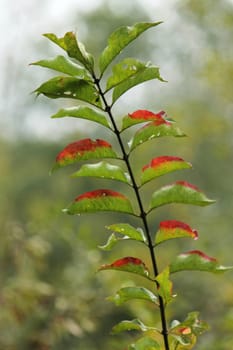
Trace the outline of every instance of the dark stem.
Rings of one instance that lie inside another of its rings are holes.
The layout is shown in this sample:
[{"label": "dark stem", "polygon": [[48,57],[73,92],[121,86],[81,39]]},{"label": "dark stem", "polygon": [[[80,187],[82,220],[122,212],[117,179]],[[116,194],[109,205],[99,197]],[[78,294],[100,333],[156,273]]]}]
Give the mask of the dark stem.
[{"label": "dark stem", "polygon": [[[112,114],[111,107],[108,103],[102,90],[99,82],[100,80],[96,78],[94,74],[93,75],[94,81],[104,104],[106,113],[108,114],[113,126],[114,131],[119,143],[122,152],[123,158],[127,167],[132,183],[133,188],[136,196],[140,212],[140,216],[142,220],[147,238],[153,269],[154,274],[156,277],[159,273],[158,269],[153,245],[147,220],[146,214],[144,210],[138,186],[137,185],[129,159],[128,155],[125,149],[121,136],[114,119]],[[160,313],[162,328],[161,334],[163,335],[164,344],[165,346],[165,350],[169,350],[168,333],[167,323],[166,319],[165,310],[165,306],[163,300],[161,296],[159,296],[159,303]],[[158,284],[156,281],[157,286],[158,288]]]}]

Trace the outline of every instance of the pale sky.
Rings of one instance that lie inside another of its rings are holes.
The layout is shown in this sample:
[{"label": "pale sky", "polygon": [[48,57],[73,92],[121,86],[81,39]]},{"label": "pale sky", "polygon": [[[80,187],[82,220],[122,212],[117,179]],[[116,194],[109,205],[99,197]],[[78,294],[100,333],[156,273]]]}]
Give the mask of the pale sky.
[{"label": "pale sky", "polygon": [[[53,32],[60,36],[70,30],[82,32],[76,19],[74,23],[74,14],[80,17],[86,12],[93,12],[103,1],[99,0],[11,0],[0,0],[0,28],[1,32],[0,61],[1,78],[0,83],[0,130],[3,135],[10,135],[13,130],[24,128],[28,133],[40,138],[49,135],[56,135],[66,128],[67,122],[60,122],[56,123],[48,118],[50,112],[55,114],[58,101],[54,100],[44,103],[41,96],[37,101],[31,93],[38,85],[49,78],[48,72],[43,71],[37,67],[29,67],[29,63],[45,57],[37,55],[43,45],[43,56],[44,54],[44,44],[46,39],[42,37],[42,33]],[[129,11],[129,5],[143,4],[144,9],[147,9],[152,21],[164,20],[162,32],[167,41],[163,45],[163,50],[170,50],[174,40],[180,45],[179,40],[189,43],[192,53],[198,55],[198,45],[201,45],[201,38],[197,38],[196,42],[190,39],[193,35],[191,26],[186,30],[180,21],[175,6],[178,0],[110,0],[106,2],[112,6],[114,10]],[[173,89],[172,78],[177,72],[173,64],[173,59],[170,54],[170,58],[163,62],[152,62],[156,64],[162,64],[162,68],[169,80],[168,89],[162,87],[164,95]],[[55,56],[58,52],[51,43],[48,47],[48,56],[53,51]],[[42,113],[41,107],[48,109]],[[181,39],[177,33],[182,33]],[[26,119],[26,124],[21,122]],[[179,78],[175,76],[174,80]]]}]

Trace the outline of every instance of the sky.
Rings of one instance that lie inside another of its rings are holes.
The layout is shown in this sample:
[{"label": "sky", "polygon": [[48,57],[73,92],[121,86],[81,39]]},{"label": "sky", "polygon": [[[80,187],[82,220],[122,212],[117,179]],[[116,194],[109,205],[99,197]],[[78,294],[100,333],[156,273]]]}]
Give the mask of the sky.
[{"label": "sky", "polygon": [[[44,72],[34,67],[29,67],[29,63],[36,61],[42,57],[38,57],[39,48],[43,46],[46,39],[42,38],[42,33],[47,32],[53,32],[58,35],[62,35],[68,31],[82,31],[74,19],[73,13],[77,13],[80,18],[83,14],[94,11],[102,2],[102,0],[68,0],[64,1],[56,0],[17,0],[0,0],[1,5],[0,18],[0,27],[2,38],[3,38],[0,49],[0,68],[1,72],[0,89],[0,133],[4,136],[15,138],[15,132],[33,134],[37,137],[42,137],[50,133],[50,129],[54,133],[54,127],[51,121],[41,117],[41,99],[38,104],[31,92],[38,86],[38,82],[41,82],[48,77],[48,72]],[[152,16],[152,20],[171,20],[173,14],[172,10],[176,0],[170,0],[168,3],[162,0],[143,0],[143,5]],[[129,11],[128,7],[132,4],[136,4],[136,0],[109,0],[108,5],[112,7],[114,11]],[[55,101],[51,101],[50,107],[52,112],[54,112]],[[49,50],[55,54],[58,52],[50,45]],[[25,113],[31,115],[25,117]],[[64,122],[63,129],[66,127]]]},{"label": "sky", "polygon": [[[104,0],[27,0],[0,0],[0,27],[2,38],[0,49],[0,68],[1,72],[0,87],[0,135],[13,138],[22,134],[40,138],[47,137],[55,137],[59,135],[60,130],[65,131],[67,123],[62,121],[55,123],[47,117],[57,111],[57,100],[50,100],[46,104],[41,96],[37,100],[31,92],[42,82],[50,77],[48,72],[38,67],[29,66],[29,63],[44,58],[44,50],[47,44],[48,57],[58,54],[57,48],[50,43],[45,44],[46,39],[41,36],[46,32],[53,32],[60,36],[70,30],[78,32],[82,40],[83,28],[78,22],[77,18],[81,19],[84,14],[89,12],[93,13]],[[171,51],[174,41],[181,49],[185,58],[185,50],[189,50],[193,55],[197,55],[202,44],[197,32],[193,33],[194,28],[189,26],[188,31],[179,19],[176,6],[179,0],[105,0],[112,8],[120,14],[129,10],[129,5],[143,4],[144,9],[148,11],[152,21],[163,20],[162,34],[170,43],[163,43],[163,51],[169,59],[164,60],[160,56],[155,64],[161,65],[162,73],[166,72],[169,82],[169,87],[161,91],[165,95],[174,88],[172,81],[178,79]],[[39,55],[41,47],[43,56]],[[173,34],[175,40],[170,40]],[[189,40],[195,36],[196,40]]]}]

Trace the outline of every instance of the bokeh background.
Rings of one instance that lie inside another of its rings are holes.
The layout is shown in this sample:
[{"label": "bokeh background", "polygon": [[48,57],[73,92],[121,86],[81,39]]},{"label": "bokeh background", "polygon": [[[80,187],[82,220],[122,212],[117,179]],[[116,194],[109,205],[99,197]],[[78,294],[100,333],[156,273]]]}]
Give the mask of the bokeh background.
[{"label": "bokeh background", "polygon": [[[154,233],[159,222],[165,218],[185,221],[198,230],[200,237],[195,243],[185,240],[169,243],[158,251],[161,268],[174,256],[180,252],[191,249],[200,249],[212,256],[217,257],[222,264],[232,265],[233,187],[233,126],[232,122],[233,106],[233,45],[233,2],[229,0],[172,0],[168,1],[82,0],[25,0],[13,1],[1,0],[0,23],[1,28],[0,67],[1,71],[0,88],[0,156],[1,162],[0,201],[0,350],[73,350],[122,349],[133,339],[134,335],[109,336],[111,327],[120,320],[140,316],[144,322],[154,326],[159,321],[157,311],[136,301],[117,308],[105,299],[123,284],[143,283],[125,273],[104,272],[96,274],[97,266],[124,255],[140,255],[147,262],[147,253],[131,243],[116,247],[112,252],[103,253],[96,247],[107,240],[105,225],[127,219],[114,214],[73,217],[66,216],[60,212],[76,195],[89,189],[102,186],[100,180],[81,179],[75,180],[68,177],[77,167],[47,176],[56,155],[67,143],[85,137],[103,137],[111,141],[111,136],[91,123],[71,120],[52,120],[48,117],[63,106],[71,105],[72,102],[36,98],[31,92],[42,82],[52,76],[51,72],[41,68],[28,66],[30,62],[60,54],[59,49],[40,35],[46,32],[54,32],[60,37],[67,31],[74,30],[90,52],[97,56],[105,46],[108,35],[120,25],[129,25],[139,21],[165,21],[159,27],[149,30],[126,50],[126,56],[134,56],[160,66],[161,74],[169,83],[150,82],[137,87],[123,97],[114,110],[115,116],[120,117],[139,108],[157,111],[162,109],[179,122],[180,126],[189,137],[181,140],[170,140],[152,141],[141,147],[133,156],[134,167],[139,170],[152,156],[164,154],[180,156],[193,163],[193,169],[166,177],[145,187],[145,202],[149,199],[150,193],[160,185],[179,179],[185,179],[194,183],[217,201],[214,205],[203,209],[187,206],[169,206],[159,209],[150,216],[151,229]],[[178,296],[168,310],[169,318],[183,320],[189,311],[200,310],[201,318],[209,322],[212,330],[200,338],[196,346],[198,350],[228,350],[233,348],[233,276],[231,272],[218,276],[195,272],[177,274],[174,278],[174,291]],[[110,187],[125,191],[119,184],[111,183]]]}]

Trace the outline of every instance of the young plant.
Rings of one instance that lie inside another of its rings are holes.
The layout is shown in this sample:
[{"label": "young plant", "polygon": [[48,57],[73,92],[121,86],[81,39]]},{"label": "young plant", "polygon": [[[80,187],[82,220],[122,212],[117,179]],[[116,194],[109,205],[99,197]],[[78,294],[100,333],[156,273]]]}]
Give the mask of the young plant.
[{"label": "young plant", "polygon": [[[103,179],[119,181],[130,187],[135,197],[129,199],[126,195],[106,187],[79,194],[64,211],[70,215],[111,211],[131,215],[140,220],[140,227],[134,227],[126,221],[114,223],[107,227],[111,234],[106,244],[101,249],[110,250],[120,241],[131,240],[139,242],[145,246],[151,259],[151,271],[138,256],[125,256],[102,266],[98,270],[113,270],[124,271],[142,276],[151,283],[151,290],[141,286],[122,287],[110,299],[118,305],[133,299],[149,301],[160,313],[161,329],[145,325],[140,319],[124,320],[113,327],[113,333],[135,330],[141,334],[135,343],[131,344],[128,349],[135,350],[149,349],[154,350],[171,350],[192,349],[198,336],[208,328],[207,324],[199,319],[198,312],[191,312],[183,322],[173,321],[168,323],[166,313],[167,305],[174,299],[170,275],[183,270],[196,270],[218,273],[230,269],[219,264],[217,260],[198,250],[183,252],[171,261],[163,270],[159,272],[155,248],[169,240],[185,237],[196,239],[199,234],[187,224],[176,220],[161,221],[155,235],[149,230],[148,214],[161,206],[171,203],[181,203],[202,206],[210,205],[214,202],[194,185],[182,180],[157,189],[152,195],[149,203],[144,203],[142,196],[145,184],[152,181],[158,177],[180,169],[190,168],[191,164],[179,157],[164,155],[154,158],[140,170],[140,176],[136,177],[131,158],[132,152],[137,152],[140,145],[148,141],[166,136],[173,137],[181,137],[186,136],[164,111],[156,113],[146,110],[137,110],[124,116],[120,128],[112,111],[112,109],[122,95],[135,86],[146,81],[154,79],[162,81],[158,68],[150,63],[142,62],[134,58],[125,58],[112,66],[112,73],[106,74],[107,69],[114,59],[120,55],[123,49],[147,30],[157,26],[161,23],[138,23],[130,27],[121,27],[111,34],[108,40],[108,44],[101,54],[96,68],[93,58],[73,32],[69,32],[60,38],[51,33],[43,35],[64,50],[67,56],[60,55],[52,59],[39,61],[32,64],[55,70],[63,74],[46,81],[34,91],[50,98],[71,98],[78,102],[76,107],[61,109],[51,118],[71,117],[85,119],[99,124],[111,132],[120,147],[118,152],[107,140],[86,138],[69,143],[57,156],[52,171],[77,163],[84,163],[72,177],[98,177]],[[123,133],[135,125],[139,127],[128,142],[124,142]]]}]

